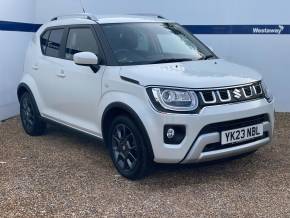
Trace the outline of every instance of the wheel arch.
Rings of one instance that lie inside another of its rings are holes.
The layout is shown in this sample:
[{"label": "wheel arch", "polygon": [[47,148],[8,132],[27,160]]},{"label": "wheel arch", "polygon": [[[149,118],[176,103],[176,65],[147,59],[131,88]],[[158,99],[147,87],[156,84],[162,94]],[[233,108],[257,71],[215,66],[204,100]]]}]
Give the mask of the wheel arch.
[{"label": "wheel arch", "polygon": [[22,83],[19,84],[17,88],[17,95],[19,103],[20,103],[21,98],[24,93],[28,92],[32,99],[33,103],[36,108],[38,115],[40,115],[39,108],[36,101],[34,96],[33,93],[30,88],[27,84],[22,82]]},{"label": "wheel arch", "polygon": [[17,88],[17,94],[18,100],[20,103],[21,96],[26,92],[27,92],[34,98],[33,94],[31,90],[28,85],[22,82],[22,83],[19,84]]},{"label": "wheel arch", "polygon": [[129,116],[135,123],[141,132],[142,136],[143,136],[145,141],[148,148],[149,154],[153,161],[154,157],[154,154],[149,136],[145,127],[142,121],[138,115],[131,107],[124,103],[120,102],[115,102],[110,104],[109,104],[104,111],[101,121],[101,129],[104,141],[106,142],[106,138],[107,136],[105,130],[108,128],[113,117],[123,114]]}]

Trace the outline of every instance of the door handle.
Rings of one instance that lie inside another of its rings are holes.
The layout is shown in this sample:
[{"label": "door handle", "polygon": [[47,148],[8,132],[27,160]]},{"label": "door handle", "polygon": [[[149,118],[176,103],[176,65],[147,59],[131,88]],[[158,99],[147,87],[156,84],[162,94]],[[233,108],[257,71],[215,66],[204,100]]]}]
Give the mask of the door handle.
[{"label": "door handle", "polygon": [[39,68],[40,67],[36,64],[32,66],[33,71],[34,70],[38,70]]},{"label": "door handle", "polygon": [[61,78],[65,78],[66,76],[64,72],[64,70],[61,70],[59,74],[56,75]]}]

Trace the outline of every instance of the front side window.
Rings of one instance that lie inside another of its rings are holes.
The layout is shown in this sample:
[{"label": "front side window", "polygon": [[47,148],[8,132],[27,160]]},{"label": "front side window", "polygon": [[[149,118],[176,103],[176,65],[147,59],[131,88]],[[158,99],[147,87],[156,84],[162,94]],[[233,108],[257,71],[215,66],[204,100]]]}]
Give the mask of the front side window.
[{"label": "front side window", "polygon": [[89,28],[74,28],[69,30],[69,31],[65,52],[65,58],[69,60],[73,60],[73,55],[80,52],[91,52],[97,55],[99,50],[98,47],[97,42],[95,38],[91,29]]},{"label": "front side window", "polygon": [[45,53],[48,56],[55,57],[59,57],[60,48],[61,46],[61,42],[63,35],[64,29],[54,29],[52,30],[51,30],[47,45],[47,47]]},{"label": "front side window", "polygon": [[216,56],[203,44],[190,33],[178,24],[172,23],[121,23],[119,24],[103,24],[101,25],[108,40],[114,56],[119,65],[127,65],[150,64],[185,61],[194,61],[211,58],[216,58]]}]

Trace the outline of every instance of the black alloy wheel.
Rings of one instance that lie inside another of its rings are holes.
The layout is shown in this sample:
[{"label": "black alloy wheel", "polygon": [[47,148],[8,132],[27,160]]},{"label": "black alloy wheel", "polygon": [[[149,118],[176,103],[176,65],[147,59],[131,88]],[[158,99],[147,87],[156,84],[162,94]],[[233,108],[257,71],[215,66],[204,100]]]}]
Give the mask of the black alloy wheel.
[{"label": "black alloy wheel", "polygon": [[135,136],[128,126],[124,124],[117,124],[114,129],[113,131],[112,140],[112,146],[114,158],[119,168],[125,171],[129,171],[133,169],[137,164],[140,155],[137,148]]},{"label": "black alloy wheel", "polygon": [[140,131],[136,125],[129,117],[125,116],[119,116],[114,119],[110,128],[108,136],[107,141],[109,147],[112,160],[116,168],[121,175],[129,179],[134,180],[143,178],[147,174],[149,169],[150,169],[151,163],[148,153],[148,148],[145,144],[145,142]]}]

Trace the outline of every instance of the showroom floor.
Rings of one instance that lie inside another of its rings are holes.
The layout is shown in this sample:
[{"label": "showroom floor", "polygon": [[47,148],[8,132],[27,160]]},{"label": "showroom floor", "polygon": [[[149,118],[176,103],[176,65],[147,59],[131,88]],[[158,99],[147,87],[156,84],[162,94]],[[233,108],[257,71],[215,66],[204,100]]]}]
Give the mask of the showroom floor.
[{"label": "showroom floor", "polygon": [[201,217],[218,215],[219,216],[239,216],[290,217],[290,115],[279,113],[277,119],[275,137],[271,145],[266,146],[253,155],[239,159],[208,164],[184,166],[158,166],[152,175],[142,181],[132,182],[120,177],[113,167],[104,145],[93,138],[59,127],[49,127],[46,136],[32,138],[24,134],[18,117],[6,121],[0,124],[0,216],[65,216],[112,216],[121,217],[146,215],[151,217],[160,216],[167,217],[174,216],[179,217],[192,216]]}]

